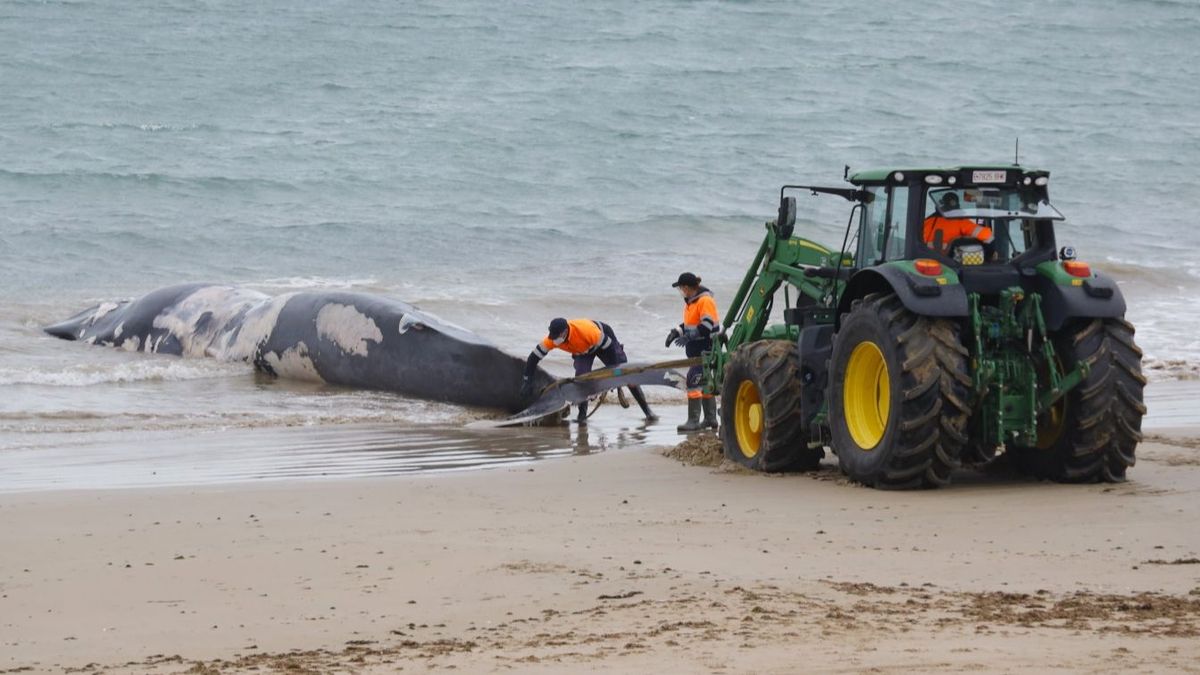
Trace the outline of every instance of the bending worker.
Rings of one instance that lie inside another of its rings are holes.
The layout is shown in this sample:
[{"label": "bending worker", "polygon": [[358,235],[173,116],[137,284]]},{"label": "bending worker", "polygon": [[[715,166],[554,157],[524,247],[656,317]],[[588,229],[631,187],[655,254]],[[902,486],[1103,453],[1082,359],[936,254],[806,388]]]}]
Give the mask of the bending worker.
[{"label": "bending worker", "polygon": [[[683,323],[671,330],[666,339],[666,345],[684,346],[688,357],[695,357],[712,349],[712,334],[716,332],[719,325],[719,316],[716,303],[710,290],[700,285],[701,279],[692,273],[684,272],[672,286],[678,289],[684,300]],[[706,427],[714,429],[718,427],[715,397],[703,392],[703,370],[701,366],[692,366],[687,373],[688,420],[677,428],[680,432],[697,431]],[[700,421],[701,409],[704,415],[704,422]]]},{"label": "bending worker", "polygon": [[[527,399],[532,396],[532,379],[539,361],[556,348],[572,354],[576,377],[590,372],[597,356],[605,366],[614,366],[628,362],[623,347],[610,326],[604,323],[587,319],[573,319],[555,318],[550,322],[547,336],[536,345],[527,359],[521,391],[522,398]],[[630,391],[639,405],[647,420],[656,420],[639,386],[629,386]],[[588,402],[584,401],[579,406],[577,421],[581,424],[586,424]]]},{"label": "bending worker", "polygon": [[941,214],[955,211],[960,208],[959,198],[955,192],[947,192],[940,198],[938,211],[926,218],[924,222],[923,235],[924,241],[931,246],[935,244],[938,232],[941,232],[941,252],[946,252],[951,244],[955,239],[964,238],[977,239],[981,244],[990,245],[993,240],[993,234],[990,228],[979,224],[970,218],[948,217]]}]

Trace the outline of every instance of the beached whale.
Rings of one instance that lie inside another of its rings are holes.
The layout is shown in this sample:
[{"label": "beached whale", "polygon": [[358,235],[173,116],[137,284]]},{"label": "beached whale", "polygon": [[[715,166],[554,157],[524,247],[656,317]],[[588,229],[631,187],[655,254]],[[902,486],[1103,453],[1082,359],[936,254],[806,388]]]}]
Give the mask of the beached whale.
[{"label": "beached whale", "polygon": [[[52,336],[135,351],[251,362],[258,370],[278,376],[390,391],[432,400],[517,411],[527,404],[519,395],[524,359],[511,356],[475,333],[446,322],[401,301],[377,295],[347,292],[302,292],[273,296],[230,285],[186,284],[159,289],[132,301],[104,303],[43,329]],[[539,388],[551,384],[555,379],[539,368],[534,385]]]}]

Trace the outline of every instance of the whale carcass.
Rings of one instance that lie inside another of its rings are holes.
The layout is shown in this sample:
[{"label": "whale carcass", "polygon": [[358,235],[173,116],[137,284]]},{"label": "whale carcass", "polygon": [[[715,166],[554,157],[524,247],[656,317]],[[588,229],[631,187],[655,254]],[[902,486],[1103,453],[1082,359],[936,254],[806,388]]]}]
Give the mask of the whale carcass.
[{"label": "whale carcass", "polygon": [[[517,411],[524,407],[519,392],[524,361],[508,354],[473,332],[446,322],[401,301],[377,295],[347,292],[299,292],[276,296],[228,285],[186,284],[159,289],[132,301],[103,303],[43,330],[57,337],[137,351],[186,356],[206,356],[228,361],[246,361],[268,374],[348,386],[385,390],[432,400]],[[555,380],[539,368],[534,385],[541,389]]]}]

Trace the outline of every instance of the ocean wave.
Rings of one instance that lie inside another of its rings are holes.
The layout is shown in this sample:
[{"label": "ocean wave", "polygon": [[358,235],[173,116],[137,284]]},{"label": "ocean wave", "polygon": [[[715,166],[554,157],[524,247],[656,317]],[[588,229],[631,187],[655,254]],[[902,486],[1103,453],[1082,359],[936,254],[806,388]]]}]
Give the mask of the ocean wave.
[{"label": "ocean wave", "polygon": [[298,191],[300,187],[289,182],[257,177],[197,176],[185,176],[156,172],[119,172],[74,170],[41,172],[0,169],[0,179],[6,179],[22,182],[56,184],[63,181],[86,181],[124,185],[137,184],[156,186],[162,185],[191,186],[220,189],[264,188],[288,191]]},{"label": "ocean wave", "polygon": [[249,365],[202,361],[149,360],[107,365],[77,365],[56,369],[34,369],[0,368],[0,385],[33,385],[67,387],[82,387],[95,385],[152,381],[177,381],[206,379],[246,375],[249,371]]},{"label": "ocean wave", "polygon": [[283,289],[327,289],[366,288],[375,289],[380,288],[380,280],[374,277],[356,278],[343,278],[312,276],[298,276],[267,279],[263,280],[238,282],[238,285],[252,286],[256,288]]},{"label": "ocean wave", "polygon": [[67,122],[49,125],[53,129],[95,129],[161,132],[192,131],[222,131],[221,127],[215,125],[202,123],[178,124],[155,122],[134,123],[130,122]]},{"label": "ocean wave", "polygon": [[[458,427],[477,420],[497,417],[495,412],[421,401],[405,400],[388,408],[360,409],[349,406],[344,409],[320,411],[219,411],[196,413],[97,412],[92,410],[18,411],[0,413],[0,432],[27,434],[60,433],[69,434],[138,431],[222,431],[232,429],[259,429],[371,424],[414,426],[445,426]],[[17,446],[0,445],[0,450],[11,450]]]},{"label": "ocean wave", "polygon": [[1093,262],[1093,266],[1099,271],[1106,273],[1119,281],[1144,281],[1161,285],[1190,287],[1195,285],[1200,277],[1200,267],[1195,262],[1159,258],[1142,260],[1125,257],[1110,256],[1101,261]]},{"label": "ocean wave", "polygon": [[1194,380],[1200,379],[1200,363],[1183,359],[1144,359],[1143,364],[1143,370],[1148,379],[1152,381]]}]

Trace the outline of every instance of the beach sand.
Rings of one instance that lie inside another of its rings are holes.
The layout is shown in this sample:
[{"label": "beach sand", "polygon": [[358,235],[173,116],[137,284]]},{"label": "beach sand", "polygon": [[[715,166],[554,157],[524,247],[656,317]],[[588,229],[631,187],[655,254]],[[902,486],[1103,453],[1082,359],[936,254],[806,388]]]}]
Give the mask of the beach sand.
[{"label": "beach sand", "polygon": [[918,492],[877,492],[845,481],[830,458],[818,473],[778,476],[686,463],[644,446],[471,472],[141,489],[9,493],[0,496],[0,672],[293,672],[593,672],[752,673],[1016,670],[1196,672],[1200,648],[1200,426],[1152,429],[1125,484],[1072,486],[1029,481],[999,466],[982,472],[961,471],[950,488]]}]

